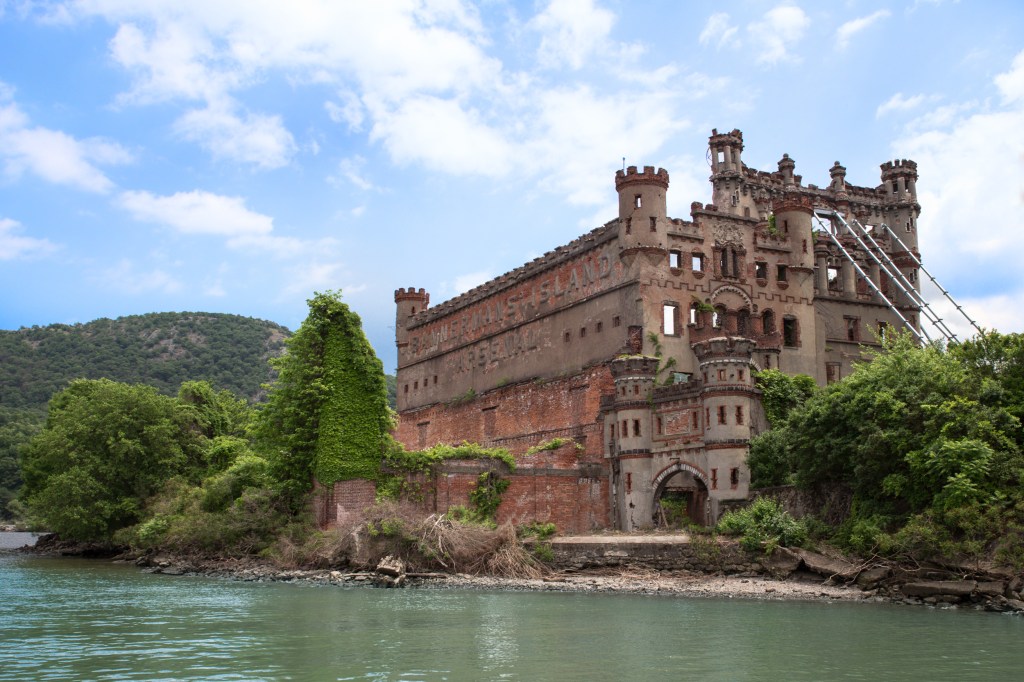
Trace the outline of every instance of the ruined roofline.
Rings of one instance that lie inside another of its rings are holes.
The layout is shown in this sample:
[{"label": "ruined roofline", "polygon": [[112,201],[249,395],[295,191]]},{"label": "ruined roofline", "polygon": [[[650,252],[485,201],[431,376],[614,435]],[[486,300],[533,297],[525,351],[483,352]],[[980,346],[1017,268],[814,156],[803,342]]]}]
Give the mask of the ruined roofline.
[{"label": "ruined roofline", "polygon": [[558,247],[531,261],[453,298],[428,308],[412,317],[407,325],[407,329],[413,329],[461,310],[509,288],[607,242],[618,237],[618,217],[566,244]]}]

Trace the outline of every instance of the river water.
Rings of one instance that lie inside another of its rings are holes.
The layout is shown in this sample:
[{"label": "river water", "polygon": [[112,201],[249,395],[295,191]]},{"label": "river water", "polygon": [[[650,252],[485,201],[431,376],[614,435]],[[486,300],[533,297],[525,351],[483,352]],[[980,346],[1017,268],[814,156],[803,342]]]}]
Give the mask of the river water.
[{"label": "river water", "polygon": [[245,583],[209,578],[153,575],[110,562],[0,553],[0,680],[847,680],[1019,680],[1024,673],[1024,618],[990,613],[873,604],[776,602],[621,595],[485,592],[468,590],[384,589]]}]

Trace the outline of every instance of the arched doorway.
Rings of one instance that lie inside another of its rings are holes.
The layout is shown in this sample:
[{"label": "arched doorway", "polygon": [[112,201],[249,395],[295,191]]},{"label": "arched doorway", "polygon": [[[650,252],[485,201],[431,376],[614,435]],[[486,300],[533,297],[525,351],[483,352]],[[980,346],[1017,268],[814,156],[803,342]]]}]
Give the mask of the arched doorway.
[{"label": "arched doorway", "polygon": [[708,490],[703,473],[696,467],[683,463],[676,463],[663,470],[654,479],[654,490],[653,521],[656,528],[681,528],[694,523],[704,526],[708,524]]}]

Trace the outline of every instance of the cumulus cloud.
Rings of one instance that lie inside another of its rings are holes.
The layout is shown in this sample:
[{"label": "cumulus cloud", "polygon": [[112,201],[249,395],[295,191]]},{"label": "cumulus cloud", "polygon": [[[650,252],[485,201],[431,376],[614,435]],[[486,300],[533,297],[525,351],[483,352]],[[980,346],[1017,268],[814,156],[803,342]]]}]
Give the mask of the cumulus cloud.
[{"label": "cumulus cloud", "polygon": [[[1024,140],[1006,135],[1006,131],[1024,129],[1024,100],[1013,97],[1015,85],[1024,77],[1024,58],[1021,52],[1007,71],[994,78],[993,86],[1003,95],[1003,106],[983,108],[971,103],[949,105],[944,116],[930,118],[931,127],[912,122],[894,146],[898,156],[917,160],[921,176],[918,185],[919,200],[926,209],[920,219],[919,237],[927,268],[934,270],[947,288],[967,298],[981,301],[1010,292],[1024,292],[1024,276],[1014,260],[1005,258],[1005,254],[1015,252],[1020,238],[1017,217],[1024,213]],[[1024,299],[1016,297],[1013,304],[1015,311],[1024,308]]]},{"label": "cumulus cloud", "polygon": [[46,255],[54,251],[58,247],[48,240],[30,237],[19,234],[22,230],[22,226],[17,221],[6,218],[0,218],[0,261],[6,261],[24,259]]},{"label": "cumulus cloud", "polygon": [[138,220],[161,224],[185,234],[199,234],[223,236],[234,238],[268,236],[273,228],[273,221],[271,217],[249,210],[241,197],[223,196],[200,190],[181,192],[166,196],[157,196],[145,191],[129,191],[122,193],[117,202]]},{"label": "cumulus cloud", "polygon": [[713,14],[709,17],[699,37],[699,44],[704,45],[714,45],[720,49],[724,47],[738,47],[741,41],[738,36],[739,27],[732,24],[729,13],[722,12]]},{"label": "cumulus cloud", "polygon": [[185,138],[198,143],[216,158],[225,159],[251,164],[264,169],[276,168],[286,165],[296,150],[296,144],[291,134],[283,125],[281,117],[255,114],[239,115],[222,105],[188,112],[175,123],[175,130]]},{"label": "cumulus cloud", "polygon": [[755,59],[757,63],[771,65],[786,61],[797,61],[797,57],[791,52],[791,48],[801,40],[810,24],[810,19],[802,9],[794,5],[780,5],[766,12],[760,20],[748,24],[747,32],[752,44],[759,46],[759,51]]},{"label": "cumulus cloud", "polygon": [[114,184],[97,166],[131,163],[132,155],[118,144],[101,138],[78,139],[62,131],[32,125],[29,119],[11,99],[13,93],[9,87],[0,89],[0,160],[7,176],[13,178],[31,174],[47,182],[96,193],[106,193],[114,188]]},{"label": "cumulus cloud", "polygon": [[869,15],[846,22],[839,27],[836,32],[837,49],[844,50],[848,47],[853,36],[881,20],[891,16],[891,12],[886,9],[881,9]]},{"label": "cumulus cloud", "polygon": [[607,39],[616,18],[610,11],[596,7],[592,0],[551,0],[545,9],[533,18],[528,25],[542,35],[538,53],[538,61],[543,65],[551,67],[566,65],[573,69],[580,69],[592,53]]}]

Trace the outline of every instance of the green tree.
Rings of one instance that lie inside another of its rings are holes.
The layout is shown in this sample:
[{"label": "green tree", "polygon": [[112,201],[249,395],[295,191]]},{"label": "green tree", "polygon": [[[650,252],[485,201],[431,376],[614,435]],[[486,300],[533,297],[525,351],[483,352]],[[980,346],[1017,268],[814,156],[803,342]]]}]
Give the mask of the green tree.
[{"label": "green tree", "polygon": [[72,540],[107,541],[115,530],[136,523],[145,500],[176,474],[196,476],[203,468],[202,437],[191,428],[191,416],[176,399],[161,395],[153,387],[122,384],[107,380],[78,380],[52,398],[45,426],[25,447],[22,462],[24,482],[22,496],[32,516],[44,527]]},{"label": "green tree", "polygon": [[391,425],[383,367],[363,333],[360,318],[342,302],[340,292],[316,293],[308,302],[309,314],[298,331],[287,343],[285,354],[271,362],[280,375],[271,388],[267,403],[258,413],[255,431],[260,442],[269,452],[277,479],[285,485],[296,503],[310,490],[314,479],[325,485],[352,478],[377,479],[386,436]]},{"label": "green tree", "polygon": [[21,449],[42,426],[43,414],[35,410],[0,408],[0,519],[10,519],[15,515],[8,505],[13,501],[22,484],[19,462],[19,454]]}]

